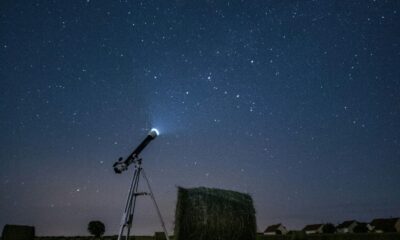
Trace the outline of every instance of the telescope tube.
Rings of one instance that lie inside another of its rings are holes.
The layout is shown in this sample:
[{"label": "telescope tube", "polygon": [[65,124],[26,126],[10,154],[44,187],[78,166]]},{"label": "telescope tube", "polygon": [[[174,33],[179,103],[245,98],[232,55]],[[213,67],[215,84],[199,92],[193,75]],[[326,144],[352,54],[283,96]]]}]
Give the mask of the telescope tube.
[{"label": "telescope tube", "polygon": [[128,166],[134,161],[146,146],[159,135],[158,129],[152,128],[146,137],[134,150],[124,161],[121,157],[117,162],[115,162],[113,166],[115,173],[119,174],[123,171],[127,170]]}]

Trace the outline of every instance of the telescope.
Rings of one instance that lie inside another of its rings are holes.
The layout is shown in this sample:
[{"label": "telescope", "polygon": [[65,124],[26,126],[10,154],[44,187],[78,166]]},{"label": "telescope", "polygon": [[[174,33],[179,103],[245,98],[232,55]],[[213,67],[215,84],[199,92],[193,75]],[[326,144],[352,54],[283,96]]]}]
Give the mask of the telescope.
[{"label": "telescope", "polygon": [[128,166],[132,163],[138,160],[138,156],[147,145],[159,135],[158,129],[152,128],[145,139],[139,144],[136,148],[125,160],[121,157],[118,161],[113,164],[113,166],[115,173],[119,174],[128,169]]},{"label": "telescope", "polygon": [[[138,156],[150,142],[156,138],[159,134],[158,129],[152,128],[146,137],[134,150],[125,160],[121,157],[118,161],[113,164],[113,166],[115,173],[119,174],[128,169],[128,166],[134,162],[134,172],[127,199],[125,209],[123,214],[119,232],[117,240],[128,240],[132,226],[133,215],[134,215],[137,197],[144,195],[149,195],[151,198],[155,207],[162,226],[164,231],[165,239],[169,240],[169,236],[156,201],[153,193],[148,179],[146,175],[142,166],[142,159]],[[146,181],[149,193],[145,192],[138,192],[139,182],[140,176],[143,176],[144,180]]]}]

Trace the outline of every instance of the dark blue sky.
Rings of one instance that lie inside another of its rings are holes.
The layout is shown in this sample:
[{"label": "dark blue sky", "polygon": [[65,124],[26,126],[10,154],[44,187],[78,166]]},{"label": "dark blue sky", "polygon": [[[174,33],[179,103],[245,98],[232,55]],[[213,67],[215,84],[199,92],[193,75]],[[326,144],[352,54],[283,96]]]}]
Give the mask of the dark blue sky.
[{"label": "dark blue sky", "polygon": [[[305,224],[356,219],[369,222],[374,217],[400,216],[400,33],[400,1],[293,1],[96,1],[7,1],[0,4],[0,77],[1,81],[0,130],[0,227],[7,223],[35,225],[38,235],[85,235],[89,220],[101,220],[106,224],[107,234],[116,234],[132,172],[115,175],[111,165],[120,156],[126,156],[145,136],[151,127],[158,127],[162,134],[143,152],[144,164],[169,229],[173,228],[177,186],[191,187],[204,186],[229,189],[250,193],[254,200],[259,231],[268,225],[281,222],[291,229],[301,229]],[[149,199],[139,199],[134,234],[150,234],[161,229]]]}]

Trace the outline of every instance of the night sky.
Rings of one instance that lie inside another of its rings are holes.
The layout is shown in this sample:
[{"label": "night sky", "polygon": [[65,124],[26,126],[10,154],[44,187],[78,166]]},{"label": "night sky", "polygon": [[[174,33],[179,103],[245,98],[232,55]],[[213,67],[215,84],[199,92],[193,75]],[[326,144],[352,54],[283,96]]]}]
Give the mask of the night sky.
[{"label": "night sky", "polygon": [[[368,222],[377,217],[399,217],[400,211],[400,1],[333,1],[329,0],[223,1],[214,0],[140,1],[117,0],[31,1],[5,0],[0,3],[0,147],[0,229],[6,224],[35,225],[37,235],[87,235],[87,225],[90,220],[102,220],[106,226],[106,235],[117,233],[133,169],[116,176],[111,165],[121,156],[127,156],[154,126],[162,133],[142,153],[143,163],[170,232],[173,228],[177,186],[190,187],[207,186],[249,193],[253,198],[257,214],[258,231],[263,231],[267,225],[281,222],[290,229],[300,229],[306,224],[325,222],[337,223],[351,219]],[[145,197],[139,200],[134,222],[133,234],[151,234],[162,229],[150,199]]]}]

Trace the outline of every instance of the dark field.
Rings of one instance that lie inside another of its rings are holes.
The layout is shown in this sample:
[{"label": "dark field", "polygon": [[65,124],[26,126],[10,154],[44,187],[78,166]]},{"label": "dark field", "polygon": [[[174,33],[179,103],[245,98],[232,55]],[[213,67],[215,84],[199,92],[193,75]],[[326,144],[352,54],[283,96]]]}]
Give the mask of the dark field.
[{"label": "dark field", "polygon": [[258,235],[257,240],[400,240],[400,233],[359,233],[355,234],[322,234],[308,235],[304,237],[286,235],[278,236],[259,236]]},{"label": "dark field", "polygon": [[303,237],[297,236],[284,235],[278,236],[259,236],[258,235],[257,240],[400,240],[400,233],[359,233],[355,234],[322,234],[308,235]]}]

